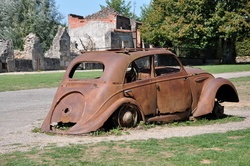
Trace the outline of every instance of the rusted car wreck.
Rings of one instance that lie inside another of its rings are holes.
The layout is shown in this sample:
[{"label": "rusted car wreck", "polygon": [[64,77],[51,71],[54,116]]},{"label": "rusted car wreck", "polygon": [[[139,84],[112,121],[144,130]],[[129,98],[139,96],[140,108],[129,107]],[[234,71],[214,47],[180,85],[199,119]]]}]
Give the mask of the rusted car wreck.
[{"label": "rusted car wreck", "polygon": [[[66,134],[85,134],[98,129],[108,124],[112,126],[129,127],[136,127],[140,121],[151,122],[165,122],[183,120],[193,117],[198,117],[212,113],[218,116],[223,115],[224,107],[219,104],[225,101],[230,102],[238,102],[239,100],[237,92],[234,86],[229,80],[221,78],[214,78],[214,76],[200,69],[194,68],[183,67],[180,61],[171,51],[164,49],[146,49],[138,51],[134,50],[89,52],[79,56],[72,61],[67,70],[54,98],[51,108],[41,127],[42,131]],[[89,66],[100,69],[95,72],[95,78],[86,78],[90,72],[81,69],[87,69]],[[65,130],[61,130],[59,126],[69,126]]]}]

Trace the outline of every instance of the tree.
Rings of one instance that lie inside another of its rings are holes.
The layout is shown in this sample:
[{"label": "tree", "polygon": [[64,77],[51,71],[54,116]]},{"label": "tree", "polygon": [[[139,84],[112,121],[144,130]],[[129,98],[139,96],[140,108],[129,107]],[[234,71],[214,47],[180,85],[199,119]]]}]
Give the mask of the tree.
[{"label": "tree", "polygon": [[222,56],[222,62],[225,63],[233,63],[235,62],[236,52],[236,42],[237,38],[243,35],[245,35],[243,36],[249,35],[250,29],[250,1],[248,0],[226,0],[228,1],[222,0],[218,0],[216,5],[215,7],[215,11],[212,16],[211,20],[212,26],[213,24],[215,28],[219,38],[221,42],[223,55]]},{"label": "tree", "polygon": [[152,0],[152,9],[148,11],[147,16],[142,26],[142,36],[145,41],[156,46],[180,46],[204,49],[214,45],[219,41],[222,46],[223,57],[222,59],[224,63],[234,63],[235,57],[235,42],[238,35],[242,33],[249,33],[250,29],[249,16],[249,0],[217,0],[213,1],[207,0]]},{"label": "tree", "polygon": [[0,27],[1,25],[0,37],[3,39],[9,39],[13,40],[14,46],[15,48],[22,49],[23,43],[23,38],[30,33],[35,33],[40,39],[43,49],[47,50],[50,46],[55,34],[56,34],[58,26],[63,17],[56,9],[55,4],[55,0],[1,0],[3,1],[0,5],[1,12],[0,13]]},{"label": "tree", "polygon": [[141,11],[140,16],[140,21],[143,21],[141,22],[145,21],[148,16],[148,15],[150,12],[151,9],[152,11],[152,1],[147,5],[148,4],[144,4],[140,7]]},{"label": "tree", "polygon": [[115,10],[119,13],[125,16],[130,18],[134,18],[134,14],[131,11],[132,6],[131,5],[131,1],[130,1],[127,3],[125,3],[125,0],[106,0],[106,6],[100,5],[100,6],[102,9],[106,7],[107,7],[111,8]]}]

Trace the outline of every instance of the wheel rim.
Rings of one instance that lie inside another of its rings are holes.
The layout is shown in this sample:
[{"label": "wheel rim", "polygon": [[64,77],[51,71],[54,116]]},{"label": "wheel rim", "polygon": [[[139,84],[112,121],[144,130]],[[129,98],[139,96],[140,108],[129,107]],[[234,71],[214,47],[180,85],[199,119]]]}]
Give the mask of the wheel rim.
[{"label": "wheel rim", "polygon": [[126,104],[122,106],[118,113],[117,121],[119,126],[122,127],[128,127],[126,128],[135,127],[138,123],[138,108],[137,110],[136,106]]}]

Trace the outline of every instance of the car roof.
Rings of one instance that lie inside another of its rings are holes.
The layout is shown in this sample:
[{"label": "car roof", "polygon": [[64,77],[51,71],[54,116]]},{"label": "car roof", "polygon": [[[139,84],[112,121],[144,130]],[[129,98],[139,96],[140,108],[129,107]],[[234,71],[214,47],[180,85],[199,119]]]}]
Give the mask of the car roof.
[{"label": "car roof", "polygon": [[[126,71],[127,67],[130,63],[136,59],[150,55],[159,54],[170,54],[175,55],[170,51],[166,49],[159,48],[161,49],[147,49],[141,50],[139,51],[135,49],[127,50],[126,49],[120,50],[100,51],[96,51],[86,52],[78,56],[72,61],[68,67],[71,71],[71,68],[80,62],[98,62],[104,64],[105,68],[104,72],[101,78],[100,79],[105,82],[122,83],[124,78],[124,72]],[[67,70],[66,73],[68,76],[70,71]]]}]

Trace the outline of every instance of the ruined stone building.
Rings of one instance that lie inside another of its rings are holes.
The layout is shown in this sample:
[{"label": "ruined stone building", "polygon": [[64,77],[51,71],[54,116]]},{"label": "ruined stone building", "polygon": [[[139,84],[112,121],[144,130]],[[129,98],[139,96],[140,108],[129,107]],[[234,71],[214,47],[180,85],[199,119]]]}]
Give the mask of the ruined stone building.
[{"label": "ruined stone building", "polygon": [[69,34],[71,38],[71,42],[75,43],[76,47],[81,50],[100,50],[113,49],[124,48],[124,47],[128,48],[132,48],[141,47],[142,42],[141,41],[139,27],[141,24],[128,18],[121,15],[112,9],[110,8],[105,8],[100,11],[91,15],[85,17],[72,14],[68,15],[69,30]]},{"label": "ruined stone building", "polygon": [[8,41],[0,40],[0,72],[26,71],[54,70],[65,69],[68,65],[77,55],[71,51],[70,46],[70,38],[67,31],[66,27],[59,27],[50,49],[46,52],[44,52],[41,46],[39,38],[34,34],[29,34],[24,40],[24,51],[17,50],[13,51],[12,42]]},{"label": "ruined stone building", "polygon": [[[71,42],[70,37],[68,33],[67,28],[63,27],[59,27],[58,31],[56,35],[53,40],[52,44],[49,50],[45,53],[45,57],[47,60],[47,62],[45,63],[49,64],[44,66],[49,66],[51,67],[46,69],[48,70],[53,70],[57,69],[55,68],[56,66],[58,70],[59,69],[66,69],[66,68],[69,64],[77,55],[78,54],[75,54],[71,48]],[[54,64],[50,64],[50,63],[52,59]]]},{"label": "ruined stone building", "polygon": [[11,40],[6,40],[8,41],[2,40],[0,40],[0,72],[7,72],[8,70],[7,65],[8,67],[7,62],[8,59],[13,59],[14,55],[13,45]]},{"label": "ruined stone building", "polygon": [[70,62],[83,51],[100,50],[127,48],[134,48],[142,46],[139,27],[142,24],[121,15],[112,9],[108,8],[105,8],[100,11],[91,15],[85,17],[72,14],[68,15],[68,22],[69,26],[67,30],[65,27],[59,27],[57,33],[49,50],[45,53],[41,46],[39,39],[35,34],[29,34],[25,39],[24,51],[13,51],[12,41],[8,41],[0,40],[0,72],[27,71],[52,70],[66,69]]}]

